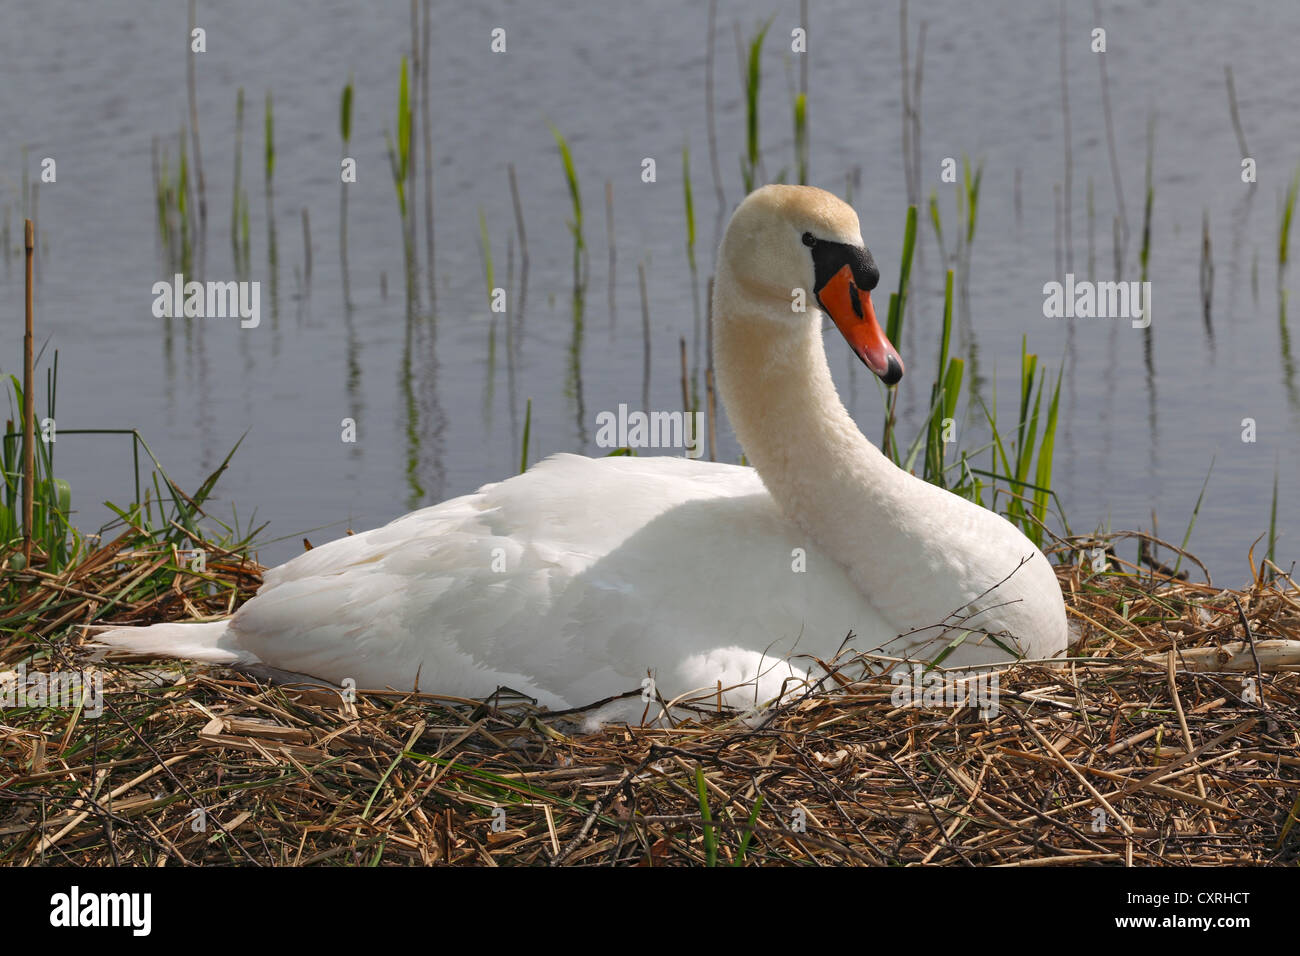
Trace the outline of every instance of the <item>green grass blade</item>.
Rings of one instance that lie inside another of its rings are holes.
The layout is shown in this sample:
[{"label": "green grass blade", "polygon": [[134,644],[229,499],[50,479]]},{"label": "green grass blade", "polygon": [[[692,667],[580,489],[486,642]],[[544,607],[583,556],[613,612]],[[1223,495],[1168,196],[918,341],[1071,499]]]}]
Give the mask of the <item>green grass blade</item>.
[{"label": "green grass blade", "polygon": [[486,292],[489,310],[491,309],[494,287],[494,270],[488,228],[483,208],[479,206],[480,242],[485,274]]},{"label": "green grass blade", "polygon": [[411,141],[412,115],[409,99],[408,65],[406,57],[402,57],[400,68],[398,116],[398,155],[401,178],[405,180],[408,172]]},{"label": "green grass blade", "polygon": [[353,80],[351,76],[342,91],[340,109],[340,128],[342,141],[346,144],[350,142],[351,132],[353,101]]},{"label": "green grass blade", "polygon": [[907,212],[904,239],[900,264],[897,298],[891,298],[886,333],[890,341],[896,343],[900,338],[917,229],[917,209],[915,205],[910,205]]},{"label": "green grass blade", "polygon": [[528,449],[530,436],[531,420],[531,410],[532,398],[527,399],[526,413],[523,432],[520,465],[520,474],[524,473],[527,469],[528,461]]},{"label": "green grass blade", "polygon": [[1277,538],[1277,519],[1279,476],[1279,469],[1275,462],[1275,469],[1267,544],[1266,556],[1269,562],[1275,563],[1275,546]]},{"label": "green grass blade", "polygon": [[738,850],[736,858],[732,864],[733,868],[743,865],[753,834],[753,829],[763,805],[763,797],[760,793],[756,795],[755,802],[746,824]]},{"label": "green grass blade", "polygon": [[944,243],[939,206],[936,192],[932,190],[929,199],[929,208],[931,221],[940,250],[941,259],[946,262],[948,258]]},{"label": "green grass blade", "polygon": [[[1215,460],[1213,456],[1210,465],[1197,498],[1181,543],[1181,551],[1185,552],[1197,520],[1213,469]],[[1183,554],[1179,553],[1173,570],[1176,575],[1180,567]],[[1276,507],[1276,481],[1275,479],[1274,502],[1274,515]],[[1270,548],[1273,541],[1270,537]]]},{"label": "green grass blade", "polygon": [[1284,198],[1279,229],[1279,267],[1284,267],[1288,264],[1289,252],[1289,238],[1294,211],[1300,191],[1300,167],[1297,167]]},{"label": "green grass blade", "polygon": [[773,22],[774,17],[768,20],[758,31],[749,46],[745,77],[746,117],[746,151],[742,159],[742,170],[746,193],[751,192],[757,184],[755,179],[760,153],[759,118],[759,97],[761,82],[761,50],[766,35]]},{"label": "green grass blade", "polygon": [[[1040,524],[1045,521],[1047,510],[1048,490],[1051,486],[1055,438],[1057,428],[1061,386],[1063,378],[1063,363],[1062,363],[1049,405],[1041,443],[1038,450],[1037,467],[1035,473],[1035,483],[1039,489],[1034,492],[1034,514]],[[1036,544],[1041,544],[1041,527],[1036,523],[1034,527],[1036,535],[1032,537]]]},{"label": "green grass blade", "polygon": [[558,148],[561,158],[569,190],[574,216],[574,222],[570,225],[580,246],[582,241],[582,205],[578,178],[571,152],[566,140],[557,127],[551,124],[550,128]]},{"label": "green grass blade", "polygon": [[683,183],[687,238],[686,242],[689,262],[693,270],[695,267],[695,249],[696,233],[690,167],[690,160],[689,147],[683,146]]},{"label": "green grass blade", "polygon": [[695,776],[700,812],[704,824],[703,831],[703,837],[706,855],[706,865],[710,867],[717,866],[717,841],[711,812],[708,801],[706,783],[702,767],[696,765]]},{"label": "green grass blade", "polygon": [[794,135],[796,170],[797,183],[806,185],[808,177],[807,138],[807,109],[806,94],[798,93],[794,102]]},{"label": "green grass blade", "polygon": [[265,138],[265,177],[268,185],[273,176],[275,157],[272,96],[269,90],[266,95],[265,104],[264,132]]}]

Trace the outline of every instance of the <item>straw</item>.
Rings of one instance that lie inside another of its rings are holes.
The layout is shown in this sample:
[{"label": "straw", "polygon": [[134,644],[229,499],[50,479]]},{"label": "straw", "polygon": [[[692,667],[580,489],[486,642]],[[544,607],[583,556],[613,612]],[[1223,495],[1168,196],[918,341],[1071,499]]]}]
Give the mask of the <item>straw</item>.
[{"label": "straw", "polygon": [[[1021,662],[1000,671],[996,712],[898,699],[899,685],[871,674],[887,662],[849,652],[825,664],[830,674],[756,720],[719,709],[714,688],[682,706],[676,727],[615,726],[582,734],[578,714],[552,714],[505,689],[482,703],[402,689],[361,689],[351,701],[325,685],[268,685],[262,678],[188,664],[104,664],[104,716],[39,707],[7,710],[0,736],[0,861],[7,864],[518,865],[1120,865],[1292,865],[1300,845],[1294,821],[1300,778],[1293,742],[1300,729],[1300,590],[1286,572],[1241,592],[1166,577],[1113,558],[1101,573],[1073,560],[1056,569],[1079,640],[1064,667]],[[91,617],[144,570],[172,560],[169,550],[129,549],[118,539],[60,575],[27,572],[29,625],[0,649],[0,671],[69,669],[85,663],[70,626]],[[205,575],[178,569],[173,587],[120,602],[108,618],[141,622],[223,614],[255,591],[261,569],[236,555],[212,550]],[[1058,559],[1124,543],[1117,536],[1062,541]]]}]

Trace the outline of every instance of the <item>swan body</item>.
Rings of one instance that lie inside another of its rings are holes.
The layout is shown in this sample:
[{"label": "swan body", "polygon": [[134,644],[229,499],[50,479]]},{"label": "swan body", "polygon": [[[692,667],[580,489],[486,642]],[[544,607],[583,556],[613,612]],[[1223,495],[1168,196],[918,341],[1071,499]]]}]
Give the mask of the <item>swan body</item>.
[{"label": "swan body", "polygon": [[[641,687],[648,675],[664,699],[722,684],[724,702],[743,708],[771,700],[835,655],[851,632],[853,648],[903,659],[933,659],[956,639],[944,665],[993,665],[1019,656],[1048,659],[1064,652],[1068,630],[1059,585],[1046,557],[1009,521],[898,469],[862,435],[835,394],[821,337],[822,311],[828,313],[865,364],[890,383],[902,374],[901,360],[878,328],[869,294],[879,276],[860,238],[854,210],[827,193],[808,187],[765,186],[737,208],[720,248],[714,303],[715,361],[719,391],[752,468],[674,458],[552,456],[520,475],[397,519],[383,527],[328,543],[266,572],[260,592],[225,621],[115,629],[96,637],[101,644],[135,653],[271,667],[362,687],[414,688],[461,697],[484,697],[502,685],[529,695],[553,710],[576,707]],[[792,310],[792,292],[803,288],[821,309]]]}]

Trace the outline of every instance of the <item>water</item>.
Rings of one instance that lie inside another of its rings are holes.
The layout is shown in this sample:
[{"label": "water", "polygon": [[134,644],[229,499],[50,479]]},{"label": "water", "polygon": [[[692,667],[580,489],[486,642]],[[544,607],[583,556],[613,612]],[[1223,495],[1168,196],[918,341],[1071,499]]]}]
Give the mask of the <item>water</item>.
[{"label": "water", "polygon": [[[681,147],[691,145],[702,297],[718,233],[704,101],[706,5],[665,0],[613,5],[437,5],[431,71],[438,298],[432,316],[423,274],[417,316],[408,320],[399,219],[383,139],[396,122],[398,59],[411,48],[408,5],[200,3],[208,49],[195,63],[209,213],[204,279],[236,279],[229,238],[235,89],[247,92],[243,173],[251,204],[252,276],[262,284],[262,325],[154,319],[152,283],[170,277],[156,234],[150,143],[187,123],[185,6],[107,1],[88,6],[59,1],[30,5],[0,33],[0,204],[8,204],[18,245],[22,146],[34,181],[44,156],[56,158],[58,182],[39,187],[38,342],[59,350],[59,428],[138,427],[181,487],[193,489],[246,432],[211,510],[271,521],[261,558],[274,563],[295,554],[305,533],[316,544],[517,471],[525,399],[533,398],[531,458],[559,450],[592,452],[597,412],[641,404],[643,354],[636,263],[645,262],[652,331],[650,406],[680,406],[678,336],[693,337],[692,287],[684,247]],[[1075,530],[1143,527],[1180,541],[1212,459],[1215,465],[1191,544],[1223,584],[1245,581],[1247,548],[1267,529],[1275,467],[1281,476],[1279,564],[1295,559],[1300,510],[1291,491],[1300,457],[1300,398],[1288,328],[1279,320],[1276,255],[1279,195],[1300,158],[1300,73],[1288,69],[1300,8],[1269,3],[1105,3],[1111,95],[1131,241],[1121,279],[1137,280],[1148,118],[1156,116],[1150,367],[1143,334],[1124,321],[1044,319],[1042,284],[1061,277],[1056,267],[1054,186],[1064,180],[1057,7],[1028,1],[983,4],[978,15],[956,1],[912,3],[911,28],[927,22],[922,118],[922,197],[938,189],[948,241],[956,227],[953,187],[939,182],[940,160],[968,153],[986,169],[969,280],[969,323],[958,343],[986,401],[1014,402],[1021,336],[1048,366],[1066,368],[1054,480]],[[814,2],[810,33],[811,182],[843,194],[848,171],[862,170],[854,200],[887,289],[895,285],[905,215],[897,9]],[[1088,4],[1070,6],[1068,68],[1073,148],[1073,272],[1088,276],[1087,181],[1094,181],[1096,278],[1113,279],[1111,225],[1115,210]],[[923,209],[922,245],[904,340],[903,435],[910,436],[926,405],[943,298],[940,256]],[[99,526],[105,499],[126,500],[132,487],[129,440],[66,435],[58,444],[57,468],[71,483],[82,526]],[[739,200],[744,117],[733,24],[748,36],[757,25],[753,9],[721,4],[716,41],[716,128],[727,210]],[[762,139],[768,176],[793,165],[790,101],[799,66],[788,52],[798,4],[779,4],[763,58]],[[488,225],[498,286],[520,280],[507,175],[515,163],[530,254],[526,302],[511,337],[487,309],[478,227],[480,209]],[[579,335],[573,322],[569,195],[547,120],[567,135],[581,180],[590,274]],[[339,261],[339,92],[351,73],[357,87],[352,147],[360,178],[349,190],[351,314],[344,309]],[[880,436],[881,390],[828,336],[839,387],[868,436]],[[271,269],[262,175],[262,102],[274,93],[276,269]],[[22,267],[9,257],[0,284],[10,332],[2,370],[18,372]],[[1259,185],[1243,186],[1222,73],[1231,63]],[[1209,212],[1215,269],[1212,339],[1202,323],[1198,286],[1202,213]],[[614,193],[616,313],[609,313],[604,190],[608,178]],[[301,209],[311,213],[313,275],[305,281]],[[506,28],[507,53],[489,52],[490,30]],[[340,441],[344,417],[358,420],[358,443]],[[642,158],[656,158],[658,182],[642,183]],[[1242,443],[1243,418],[1256,420],[1258,441]],[[719,457],[736,460],[735,440],[723,434]],[[962,422],[978,444],[978,405]]]}]

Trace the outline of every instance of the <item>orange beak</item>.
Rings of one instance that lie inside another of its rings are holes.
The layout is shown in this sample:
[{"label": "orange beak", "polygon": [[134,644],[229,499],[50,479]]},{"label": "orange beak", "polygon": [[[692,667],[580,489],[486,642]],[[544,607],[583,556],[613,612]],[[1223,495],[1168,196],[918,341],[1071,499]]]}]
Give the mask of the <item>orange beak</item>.
[{"label": "orange beak", "polygon": [[846,264],[827,281],[816,293],[819,302],[832,319],[856,355],[887,385],[895,385],[903,376],[903,363],[896,350],[882,330],[877,320],[869,291],[858,288],[854,282],[851,267]]}]

